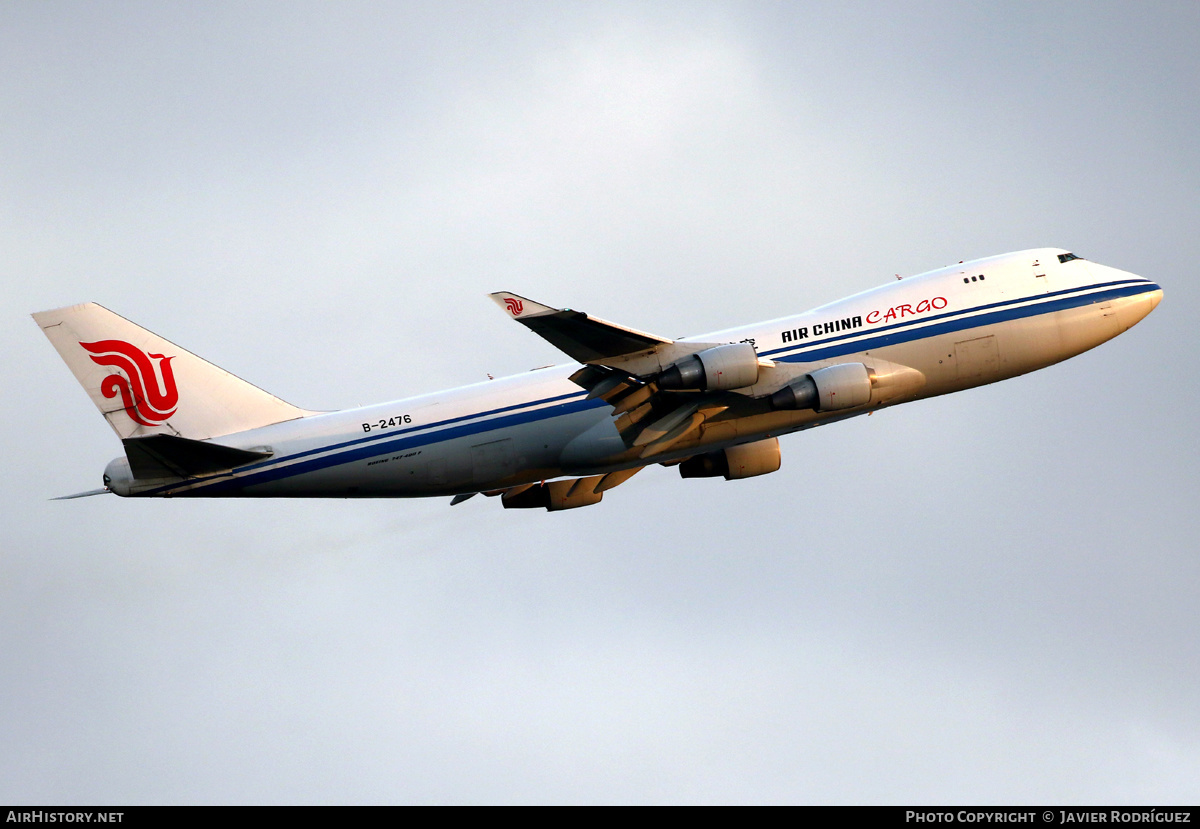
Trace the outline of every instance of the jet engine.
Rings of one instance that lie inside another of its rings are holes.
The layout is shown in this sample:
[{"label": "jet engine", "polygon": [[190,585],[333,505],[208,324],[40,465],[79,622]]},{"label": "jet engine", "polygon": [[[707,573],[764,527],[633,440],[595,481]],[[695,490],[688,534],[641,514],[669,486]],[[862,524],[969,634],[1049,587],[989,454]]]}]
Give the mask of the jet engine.
[{"label": "jet engine", "polygon": [[748,387],[757,382],[759,371],[758,357],[753,346],[748,343],[735,343],[705,349],[670,366],[659,375],[657,383],[661,389],[675,390],[684,389],[725,390]]},{"label": "jet engine", "polygon": [[692,457],[679,464],[680,475],[684,478],[710,477],[723,476],[726,480],[741,479],[770,473],[778,470],[781,466],[781,455],[777,437],[730,447],[720,451]]},{"label": "jet engine", "polygon": [[771,395],[770,400],[773,409],[813,409],[820,412],[851,408],[868,403],[871,397],[872,385],[870,373],[866,366],[861,363],[845,363],[818,369],[794,381]]}]

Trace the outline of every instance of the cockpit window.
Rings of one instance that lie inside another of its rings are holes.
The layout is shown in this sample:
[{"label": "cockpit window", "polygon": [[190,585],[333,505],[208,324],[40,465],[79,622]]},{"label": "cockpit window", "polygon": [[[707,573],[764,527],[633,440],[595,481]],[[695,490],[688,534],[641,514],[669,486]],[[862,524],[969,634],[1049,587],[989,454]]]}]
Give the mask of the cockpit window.
[{"label": "cockpit window", "polygon": [[1073,260],[1082,259],[1082,257],[1079,257],[1073,253],[1067,253],[1063,254],[1059,254],[1058,259],[1060,263],[1065,263]]}]

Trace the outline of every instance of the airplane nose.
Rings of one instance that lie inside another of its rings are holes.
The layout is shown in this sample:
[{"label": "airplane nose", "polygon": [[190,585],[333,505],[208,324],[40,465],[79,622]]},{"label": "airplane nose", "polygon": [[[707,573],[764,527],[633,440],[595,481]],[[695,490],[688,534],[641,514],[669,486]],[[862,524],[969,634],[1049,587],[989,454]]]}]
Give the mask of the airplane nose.
[{"label": "airplane nose", "polygon": [[1163,296],[1163,290],[1160,288],[1152,292],[1149,297],[1151,311],[1157,307]]},{"label": "airplane nose", "polygon": [[1114,301],[1118,317],[1122,330],[1127,330],[1142,320],[1154,310],[1162,299],[1163,293],[1161,287],[1154,285],[1152,290],[1148,290],[1131,296],[1124,297]]}]

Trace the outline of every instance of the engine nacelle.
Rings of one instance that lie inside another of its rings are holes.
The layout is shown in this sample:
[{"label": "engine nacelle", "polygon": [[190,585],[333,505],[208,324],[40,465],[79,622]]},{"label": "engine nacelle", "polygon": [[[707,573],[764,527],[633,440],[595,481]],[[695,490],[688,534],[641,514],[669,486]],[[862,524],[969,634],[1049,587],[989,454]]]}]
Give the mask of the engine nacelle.
[{"label": "engine nacelle", "polygon": [[706,349],[674,364],[661,373],[656,381],[660,388],[672,390],[681,389],[725,390],[741,388],[753,385],[757,382],[759,373],[758,357],[753,346],[748,343],[735,343]]},{"label": "engine nacelle", "polygon": [[826,367],[809,373],[771,395],[770,400],[774,409],[814,409],[821,412],[852,408],[869,403],[872,391],[872,382],[869,370],[863,363],[846,363]]},{"label": "engine nacelle", "polygon": [[781,453],[777,437],[731,447],[720,451],[692,457],[679,464],[680,475],[684,478],[710,477],[723,476],[727,480],[747,478],[770,473],[781,468]]}]

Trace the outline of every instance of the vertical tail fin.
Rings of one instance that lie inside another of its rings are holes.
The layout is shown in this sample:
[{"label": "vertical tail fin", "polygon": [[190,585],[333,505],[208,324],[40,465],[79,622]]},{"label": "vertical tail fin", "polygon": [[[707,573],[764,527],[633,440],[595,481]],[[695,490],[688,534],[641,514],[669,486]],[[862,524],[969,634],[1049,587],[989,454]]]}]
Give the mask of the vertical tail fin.
[{"label": "vertical tail fin", "polygon": [[279,399],[93,302],[32,314],[34,318],[120,439],[167,435],[203,440],[312,414]]}]

